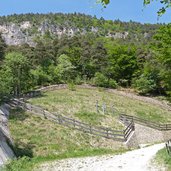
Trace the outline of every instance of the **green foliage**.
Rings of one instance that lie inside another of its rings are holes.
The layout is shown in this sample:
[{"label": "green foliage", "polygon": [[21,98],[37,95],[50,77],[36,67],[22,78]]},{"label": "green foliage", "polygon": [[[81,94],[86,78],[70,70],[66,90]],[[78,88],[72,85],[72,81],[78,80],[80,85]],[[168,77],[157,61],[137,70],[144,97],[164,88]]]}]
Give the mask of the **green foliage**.
[{"label": "green foliage", "polygon": [[95,72],[95,78],[94,76],[93,81],[94,85],[101,87],[107,87],[108,83],[108,80],[106,76],[105,76],[101,73],[97,72],[96,74]]},{"label": "green foliage", "polygon": [[152,92],[154,89],[155,91],[156,86],[155,81],[152,79],[146,76],[142,75],[141,74],[140,78],[139,78],[134,81],[134,85],[133,86],[140,92],[138,93],[145,94]]},{"label": "green foliage", "polygon": [[16,159],[11,162],[5,166],[2,170],[5,171],[32,171],[33,167],[33,163],[32,163],[30,158],[28,157],[21,157],[23,158]]},{"label": "green foliage", "polygon": [[[29,45],[13,46],[5,46],[4,42],[0,38],[0,70],[2,76],[0,79],[0,84],[2,88],[0,91],[1,96],[8,95],[11,93],[19,94],[20,92],[24,92],[37,86],[44,85],[73,82],[76,84],[95,82],[91,84],[99,86],[115,88],[117,87],[117,82],[119,86],[130,87],[134,78],[138,78],[142,75],[146,76],[155,82],[156,86],[154,90],[155,93],[167,93],[169,96],[171,87],[170,78],[170,43],[169,35],[170,35],[169,26],[164,26],[156,35],[154,41],[152,38],[160,24],[142,24],[131,21],[129,22],[122,22],[119,20],[111,21],[76,13],[74,14],[50,14],[46,15],[42,14],[29,14],[13,15],[6,17],[0,17],[0,23],[11,22],[19,24],[24,21],[30,21],[33,25],[33,30],[37,29],[42,24],[49,26],[58,24],[61,30],[64,28],[79,28],[80,32],[85,31],[84,34],[77,33],[72,37],[64,35],[59,38],[53,35],[51,31],[47,29],[44,35],[36,35],[36,47],[30,47]],[[13,65],[4,57],[4,52],[12,53],[14,60],[9,59]],[[116,37],[120,35],[120,39]],[[18,63],[22,63],[19,67]]]},{"label": "green foliage", "polygon": [[33,84],[38,85],[47,85],[49,82],[50,84],[51,78],[50,74],[49,74],[43,70],[44,69],[40,66],[39,65],[36,69],[32,70],[30,70],[31,76],[32,74],[32,79],[35,80],[35,83]]},{"label": "green foliage", "polygon": [[[159,2],[163,5],[162,6],[157,13],[158,13],[158,16],[160,16],[164,14],[166,12],[167,8],[171,7],[171,3],[170,0],[163,0]],[[144,0],[144,5],[150,5],[148,4],[152,3],[153,0]]]},{"label": "green foliage", "polygon": [[70,81],[67,85],[69,90],[74,91],[76,90],[76,87],[73,81],[71,83]]},{"label": "green foliage", "polygon": [[167,148],[162,148],[164,149],[159,150],[156,155],[154,161],[161,166],[165,166],[165,167],[167,171],[171,170],[171,162],[170,157],[167,152],[166,149]]},{"label": "green foliage", "polygon": [[[163,0],[159,2],[162,4],[162,8],[159,9],[157,13],[158,13],[158,16],[160,16],[164,14],[166,12],[167,8],[171,7],[171,3],[170,0]],[[110,0],[100,0],[100,1],[105,8],[106,6],[107,5],[110,3]],[[150,5],[148,4],[152,3],[153,0],[143,0],[144,5]]]},{"label": "green foliage", "polygon": [[117,82],[115,80],[111,79],[109,81],[109,85],[107,85],[111,88],[117,88],[118,86]]},{"label": "green foliage", "polygon": [[20,53],[16,52],[11,52],[6,55],[5,58],[3,62],[3,66],[0,72],[2,73],[2,75],[1,80],[5,80],[3,81],[6,83],[2,83],[2,81],[1,82],[1,84],[6,84],[10,87],[9,88],[10,90],[12,86],[13,92],[16,96],[17,95],[24,91],[28,90],[29,86],[28,82],[30,78],[29,75],[29,66],[28,59]]},{"label": "green foliage", "polygon": [[164,26],[159,29],[157,33],[154,37],[154,41],[155,41],[152,45],[152,47],[155,52],[155,57],[156,61],[158,64],[159,75],[161,79],[161,85],[165,90],[167,92],[170,94],[171,86],[171,42],[170,38],[171,32],[171,24],[167,24],[169,25]]},{"label": "green foliage", "polygon": [[74,70],[75,68],[72,64],[69,57],[68,56],[63,54],[64,55],[62,55],[58,58],[58,62],[57,69],[56,67],[60,80],[61,80],[65,82],[73,78],[74,76]]}]

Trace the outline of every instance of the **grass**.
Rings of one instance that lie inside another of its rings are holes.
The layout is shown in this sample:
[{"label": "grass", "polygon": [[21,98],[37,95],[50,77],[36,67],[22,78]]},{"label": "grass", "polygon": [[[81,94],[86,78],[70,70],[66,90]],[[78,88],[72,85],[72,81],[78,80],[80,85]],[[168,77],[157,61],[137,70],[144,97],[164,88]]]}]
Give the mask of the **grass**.
[{"label": "grass", "polygon": [[[71,117],[78,119],[85,122],[102,126],[107,126],[112,127],[116,129],[122,127],[116,120],[120,112],[121,113],[125,113],[131,115],[137,116],[143,119],[146,119],[150,121],[165,123],[166,122],[171,122],[170,112],[159,107],[151,104],[120,95],[105,91],[104,89],[90,89],[76,88],[76,91],[72,91],[67,89],[45,92],[42,97],[30,99],[30,102],[33,104],[38,105],[52,112],[56,112]],[[111,112],[105,115],[101,113],[97,113],[95,105],[97,100],[101,106],[104,102],[111,109],[112,106],[114,106],[115,113]],[[97,118],[98,122],[95,121]],[[88,118],[93,118],[91,119]]]},{"label": "grass", "polygon": [[155,159],[154,160],[156,164],[163,166],[166,168],[166,171],[170,171],[171,169],[171,156],[169,156],[166,150],[166,148],[162,148],[164,149],[159,150],[157,154],[156,155]]},{"label": "grass", "polygon": [[47,120],[37,117],[31,114],[18,109],[11,111],[9,122],[10,131],[12,136],[14,140],[14,150],[16,155],[21,158],[17,159],[8,164],[5,169],[7,171],[29,171],[34,169],[32,168],[46,161],[56,160],[61,159],[73,157],[79,157],[99,155],[106,154],[113,154],[120,153],[126,150],[121,143],[110,140],[106,141],[106,139],[100,137],[82,133],[76,130],[70,129],[57,124]]},{"label": "grass", "polygon": [[[11,112],[9,123],[11,134],[15,142],[14,150],[19,159],[13,161],[6,166],[5,171],[30,171],[41,163],[53,160],[56,160],[73,157],[80,157],[107,154],[115,154],[123,152],[126,150],[121,143],[108,140],[104,138],[83,133],[73,129],[67,128],[44,119],[35,116],[21,110],[16,110]],[[52,112],[59,113],[96,126],[104,126],[119,129],[124,128],[117,120],[120,112],[157,122],[171,122],[170,112],[157,106],[112,93],[107,92],[103,89],[81,89],[77,88],[73,91],[66,89],[46,92],[41,97],[30,99],[31,103],[42,107]],[[115,112],[109,112],[106,114],[96,112],[96,101],[98,100],[100,105],[105,103],[109,106],[114,106]],[[158,155],[158,160],[167,163],[169,169],[170,167],[171,163],[165,151],[160,151]],[[116,108],[119,112],[117,113]]]}]

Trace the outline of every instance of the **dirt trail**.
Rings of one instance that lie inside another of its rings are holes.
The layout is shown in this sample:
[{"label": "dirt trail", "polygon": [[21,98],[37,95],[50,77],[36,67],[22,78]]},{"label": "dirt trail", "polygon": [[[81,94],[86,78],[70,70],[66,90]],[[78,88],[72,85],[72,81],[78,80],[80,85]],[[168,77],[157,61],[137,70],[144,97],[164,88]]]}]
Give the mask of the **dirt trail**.
[{"label": "dirt trail", "polygon": [[68,159],[59,161],[52,163],[43,164],[38,170],[41,171],[164,171],[165,169],[155,165],[151,163],[151,161],[157,152],[164,147],[164,144],[157,144],[155,145],[143,148],[136,150],[130,151],[126,153],[119,155],[111,156],[89,157],[84,158]]}]

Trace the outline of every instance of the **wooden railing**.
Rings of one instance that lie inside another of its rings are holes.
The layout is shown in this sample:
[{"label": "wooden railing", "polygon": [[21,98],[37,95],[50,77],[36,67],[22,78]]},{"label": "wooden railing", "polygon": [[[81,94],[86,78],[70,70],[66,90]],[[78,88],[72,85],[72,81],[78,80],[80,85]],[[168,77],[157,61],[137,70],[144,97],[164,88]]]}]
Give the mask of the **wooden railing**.
[{"label": "wooden railing", "polygon": [[31,98],[36,97],[41,95],[41,91],[29,91],[29,92],[18,95],[17,98]]},{"label": "wooden railing", "polygon": [[119,118],[123,123],[127,123],[128,121],[128,123],[132,120],[135,122],[133,123],[137,123],[151,128],[161,131],[166,131],[171,130],[171,124],[161,124],[156,122],[152,122],[148,120],[143,119],[133,116],[122,114],[119,116]]},{"label": "wooden railing", "polygon": [[28,103],[26,103],[20,100],[12,100],[10,103],[10,105],[17,106],[23,109],[31,112],[39,116],[43,117],[52,121],[59,124],[72,128],[82,131],[86,133],[90,133],[91,134],[100,136],[105,138],[123,142],[127,141],[131,134],[134,130],[134,126],[133,119],[130,123],[125,130],[113,130],[110,128],[93,126],[76,120],[75,119],[66,117],[59,114],[53,113],[51,113],[45,110],[40,107],[35,106]]},{"label": "wooden railing", "polygon": [[166,149],[166,150],[169,156],[171,157],[171,140],[169,140],[165,143]]}]

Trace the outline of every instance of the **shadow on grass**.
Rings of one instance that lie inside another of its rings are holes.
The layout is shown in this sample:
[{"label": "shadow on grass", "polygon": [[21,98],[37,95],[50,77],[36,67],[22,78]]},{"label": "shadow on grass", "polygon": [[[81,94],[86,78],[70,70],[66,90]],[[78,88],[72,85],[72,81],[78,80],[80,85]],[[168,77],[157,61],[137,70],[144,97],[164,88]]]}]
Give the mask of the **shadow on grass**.
[{"label": "shadow on grass", "polygon": [[[28,97],[28,99],[36,99],[37,98],[45,97],[48,96],[45,93],[41,93],[35,96],[32,96],[32,97]],[[27,97],[26,98],[27,98]]]},{"label": "shadow on grass", "polygon": [[28,116],[28,115],[24,110],[20,108],[15,108],[17,109],[13,109],[10,111],[9,120],[14,120],[17,121],[15,120],[24,121]]},{"label": "shadow on grass", "polygon": [[24,143],[20,141],[18,141],[18,142],[14,144],[12,148],[14,152],[17,157],[22,157],[26,156],[30,158],[33,158],[33,150],[32,150],[34,147],[34,145],[27,143],[29,144]]}]

